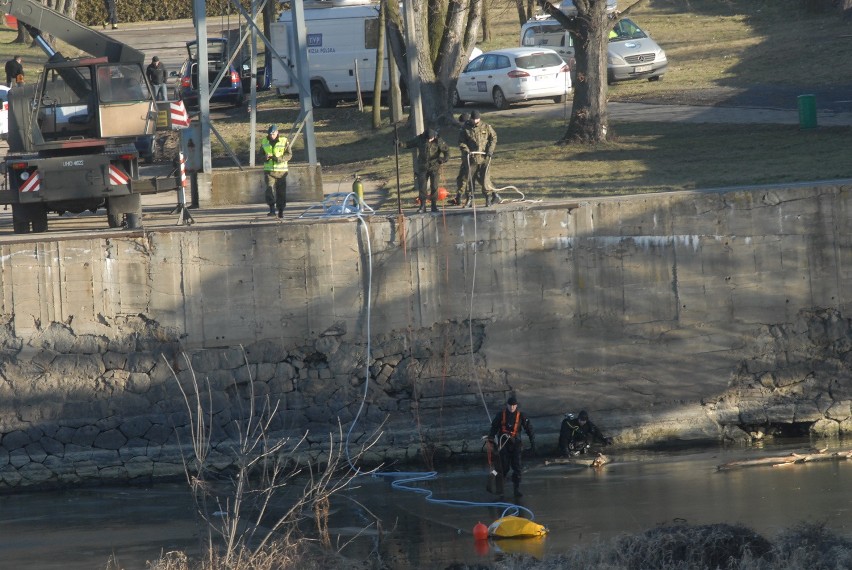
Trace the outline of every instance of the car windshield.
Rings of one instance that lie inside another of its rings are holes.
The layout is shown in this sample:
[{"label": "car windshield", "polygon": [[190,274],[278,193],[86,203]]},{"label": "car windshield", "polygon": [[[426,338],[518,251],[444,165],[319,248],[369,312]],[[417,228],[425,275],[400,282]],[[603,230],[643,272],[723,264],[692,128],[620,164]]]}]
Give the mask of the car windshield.
[{"label": "car windshield", "polygon": [[609,37],[609,42],[618,41],[640,39],[648,37],[632,20],[626,18],[619,21],[611,31]]},{"label": "car windshield", "polygon": [[537,69],[549,67],[560,66],[564,63],[562,59],[556,52],[537,52],[530,54],[516,57],[515,60],[517,67],[523,69]]}]

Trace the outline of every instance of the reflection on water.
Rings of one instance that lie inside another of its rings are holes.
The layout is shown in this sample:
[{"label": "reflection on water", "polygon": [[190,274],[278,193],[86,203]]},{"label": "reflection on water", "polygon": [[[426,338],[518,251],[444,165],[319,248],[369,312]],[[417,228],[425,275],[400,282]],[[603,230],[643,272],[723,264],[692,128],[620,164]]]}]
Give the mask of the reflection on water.
[{"label": "reflection on water", "polygon": [[[501,507],[454,508],[426,502],[420,494],[393,490],[387,480],[365,477],[343,497],[334,500],[330,524],[346,554],[359,559],[376,552],[393,568],[442,568],[453,561],[468,562],[492,558],[502,552],[526,552],[537,556],[568,551],[572,546],[682,520],[692,524],[742,523],[768,536],[801,521],[822,522],[844,535],[852,535],[848,522],[852,500],[852,486],[847,484],[852,468],[847,462],[830,462],[778,467],[755,467],[719,472],[716,465],[757,454],[781,454],[793,448],[758,450],[707,450],[673,453],[613,455],[614,462],[601,471],[562,465],[529,465],[525,474],[523,503],[550,532],[544,539],[477,544],[470,533],[477,522],[489,523],[502,515]],[[197,550],[197,534],[189,493],[182,485],[165,485],[152,488],[110,488],[0,496],[0,551],[4,566],[37,569],[102,567],[113,553],[125,569],[142,568],[162,551],[181,549]],[[485,491],[485,467],[443,471],[437,480],[424,483],[440,498],[487,502],[495,499]],[[366,527],[369,531],[350,543],[352,537]],[[376,532],[376,517],[381,520],[381,532]]]}]

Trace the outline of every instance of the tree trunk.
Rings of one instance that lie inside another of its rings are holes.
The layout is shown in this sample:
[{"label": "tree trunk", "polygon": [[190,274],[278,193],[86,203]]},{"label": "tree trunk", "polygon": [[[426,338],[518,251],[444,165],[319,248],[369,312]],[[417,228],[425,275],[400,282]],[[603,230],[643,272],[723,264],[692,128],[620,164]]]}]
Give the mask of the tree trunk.
[{"label": "tree trunk", "polygon": [[525,3],[526,0],[515,0],[515,3],[519,19],[519,22],[522,26],[529,19],[526,14]]},{"label": "tree trunk", "polygon": [[372,106],[372,127],[374,130],[380,128],[381,124],[381,102],[383,71],[383,67],[385,55],[385,41],[386,35],[385,30],[386,10],[385,6],[386,2],[383,2],[380,7],[379,16],[378,42],[376,54],[376,64],[375,77]]},{"label": "tree trunk", "polygon": [[607,91],[607,60],[608,32],[613,23],[608,17],[606,11],[606,0],[574,0],[578,16],[569,18],[546,0],[536,0],[544,12],[560,22],[574,37],[576,66],[572,112],[567,131],[559,143],[579,142],[594,143],[606,140],[608,132]]},{"label": "tree trunk", "polygon": [[490,41],[492,38],[492,28],[490,18],[490,7],[488,4],[487,0],[482,0],[482,17],[481,15],[483,41]]},{"label": "tree trunk", "polygon": [[[450,95],[460,72],[467,63],[467,58],[476,43],[482,19],[483,0],[411,0],[415,16],[415,40],[417,52],[417,66],[421,80],[422,100],[424,123],[430,126],[437,126],[453,121],[450,103]],[[400,69],[405,83],[409,82],[402,17],[398,3],[387,2],[387,23],[388,43],[392,54]],[[442,30],[440,34],[434,33],[435,28]],[[440,10],[445,11],[438,18]]]},{"label": "tree trunk", "polygon": [[[575,56],[577,63],[572,112],[567,131],[560,142],[579,142],[592,143],[606,140],[608,128],[607,95],[607,61],[608,23],[605,0],[586,0],[586,2],[577,1],[578,15],[577,19],[578,28],[577,41],[575,45]],[[588,6],[588,14],[579,14],[580,8],[584,3]]]}]

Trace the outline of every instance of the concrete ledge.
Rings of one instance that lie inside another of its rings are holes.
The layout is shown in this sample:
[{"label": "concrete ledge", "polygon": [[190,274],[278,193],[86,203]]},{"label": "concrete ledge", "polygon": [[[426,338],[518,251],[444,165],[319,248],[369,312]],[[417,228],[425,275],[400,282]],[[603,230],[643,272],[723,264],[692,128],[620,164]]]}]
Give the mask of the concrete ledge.
[{"label": "concrete ledge", "polygon": [[[246,167],[242,170],[235,168],[220,168],[213,171],[209,192],[199,192],[199,207],[251,204],[265,204],[263,166],[251,167]],[[290,163],[287,181],[287,200],[294,202],[321,202],[323,198],[322,168],[320,164],[296,164]]]}]

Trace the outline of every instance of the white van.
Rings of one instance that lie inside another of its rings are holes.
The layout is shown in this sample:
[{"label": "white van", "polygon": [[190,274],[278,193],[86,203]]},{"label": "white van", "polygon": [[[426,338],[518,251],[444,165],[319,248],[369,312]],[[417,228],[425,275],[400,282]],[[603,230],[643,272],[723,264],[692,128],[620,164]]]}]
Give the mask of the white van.
[{"label": "white van", "polygon": [[[665,51],[630,19],[624,18],[619,20],[610,33],[608,49],[608,83],[632,79],[647,79],[651,81],[657,80],[666,73],[668,64]],[[575,61],[574,37],[561,26],[557,20],[549,17],[537,17],[530,20],[522,26],[519,45],[528,47],[537,46],[548,47],[558,52],[574,71]]]},{"label": "white van", "polygon": [[[379,34],[379,4],[374,4],[367,0],[334,0],[304,2],[311,98],[314,107],[334,107],[339,100],[356,99],[356,68],[362,92],[371,93],[374,85],[376,58]],[[297,53],[291,11],[287,10],[282,13],[278,21],[272,24],[270,38],[273,46],[280,56],[289,62],[293,77],[299,77],[296,71]],[[273,59],[271,69],[272,78],[271,85],[281,96],[298,95],[298,89],[291,76],[277,59]],[[383,75],[382,91],[389,89],[388,75],[386,71]],[[387,60],[385,55],[385,70],[387,70]]]}]

